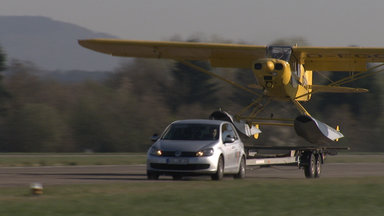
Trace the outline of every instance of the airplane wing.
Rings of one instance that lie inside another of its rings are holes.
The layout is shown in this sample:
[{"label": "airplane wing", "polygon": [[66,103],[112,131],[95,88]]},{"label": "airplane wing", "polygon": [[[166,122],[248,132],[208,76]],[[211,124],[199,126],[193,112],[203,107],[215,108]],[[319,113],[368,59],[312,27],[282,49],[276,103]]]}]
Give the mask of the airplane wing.
[{"label": "airplane wing", "polygon": [[257,59],[266,57],[266,46],[260,46],[237,44],[202,43],[192,42],[171,42],[149,41],[122,40],[116,39],[89,39],[87,40],[78,40],[79,44],[82,46],[95,51],[115,56],[128,57],[159,58],[181,60],[205,60],[209,61],[213,67],[223,67],[244,68],[248,68],[252,67],[252,62]]},{"label": "airplane wing", "polygon": [[293,47],[293,55],[300,63],[304,64],[305,70],[320,71],[367,71],[367,63],[380,62],[384,62],[384,48],[374,48],[352,47]]},{"label": "airplane wing", "polygon": [[[185,42],[145,41],[112,39],[88,39],[86,40],[79,40],[80,45],[98,52],[109,54],[114,56],[129,57],[156,58],[160,58],[180,60],[205,60],[209,61],[213,67],[251,68],[253,61],[262,58],[266,57],[266,46],[261,46],[238,44],[231,44],[209,43]],[[374,62],[384,62],[384,48],[341,47],[293,47],[293,57],[303,64],[306,70],[319,71],[367,71],[367,63]]]}]

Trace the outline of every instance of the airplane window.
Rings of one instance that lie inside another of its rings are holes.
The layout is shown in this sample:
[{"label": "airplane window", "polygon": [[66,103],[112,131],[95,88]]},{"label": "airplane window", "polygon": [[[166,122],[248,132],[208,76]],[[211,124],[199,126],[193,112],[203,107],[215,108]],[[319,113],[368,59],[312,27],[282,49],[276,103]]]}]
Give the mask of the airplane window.
[{"label": "airplane window", "polygon": [[271,58],[280,59],[285,61],[289,61],[291,56],[292,50],[292,48],[288,46],[270,46],[268,47],[267,48],[267,57]]},{"label": "airplane window", "polygon": [[300,77],[301,75],[301,65],[299,64],[297,64],[297,76]]}]

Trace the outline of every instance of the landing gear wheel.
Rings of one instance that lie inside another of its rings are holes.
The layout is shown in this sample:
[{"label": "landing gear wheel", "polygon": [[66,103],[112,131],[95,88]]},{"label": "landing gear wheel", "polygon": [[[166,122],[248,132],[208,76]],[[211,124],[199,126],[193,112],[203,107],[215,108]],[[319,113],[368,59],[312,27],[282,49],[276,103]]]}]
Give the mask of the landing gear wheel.
[{"label": "landing gear wheel", "polygon": [[246,175],[246,163],[244,158],[243,156],[240,162],[239,169],[238,173],[234,175],[234,178],[237,179],[244,179]]},{"label": "landing gear wheel", "polygon": [[150,180],[158,180],[159,178],[159,174],[156,172],[147,170],[147,179]]},{"label": "landing gear wheel", "polygon": [[224,171],[224,162],[222,157],[220,157],[218,161],[217,169],[216,173],[211,176],[211,179],[214,180],[219,181],[223,179]]},{"label": "landing gear wheel", "polygon": [[306,179],[307,178],[314,178],[316,173],[316,158],[314,154],[310,153],[308,153],[307,156],[307,163],[304,167],[304,171]]}]

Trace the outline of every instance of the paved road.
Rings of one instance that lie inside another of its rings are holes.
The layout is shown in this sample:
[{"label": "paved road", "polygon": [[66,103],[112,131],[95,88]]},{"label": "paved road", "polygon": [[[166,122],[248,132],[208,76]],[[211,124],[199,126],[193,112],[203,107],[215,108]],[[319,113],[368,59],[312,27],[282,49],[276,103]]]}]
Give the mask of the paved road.
[{"label": "paved road", "polygon": [[[146,181],[145,165],[117,165],[115,166],[73,166],[51,167],[0,167],[0,187],[19,186],[27,186],[31,183],[35,182],[39,182],[45,185],[70,184],[95,183],[108,183],[134,181]],[[359,177],[374,176],[384,176],[384,163],[332,163],[323,165],[323,172],[321,178]],[[295,178],[300,179],[304,178],[303,170],[300,170],[295,167],[276,167],[268,168],[248,167],[247,174],[247,178],[252,179],[272,179],[274,178],[289,179]],[[210,178],[204,177],[200,177],[195,180],[207,180]],[[169,177],[162,177],[159,179],[169,180]]]}]

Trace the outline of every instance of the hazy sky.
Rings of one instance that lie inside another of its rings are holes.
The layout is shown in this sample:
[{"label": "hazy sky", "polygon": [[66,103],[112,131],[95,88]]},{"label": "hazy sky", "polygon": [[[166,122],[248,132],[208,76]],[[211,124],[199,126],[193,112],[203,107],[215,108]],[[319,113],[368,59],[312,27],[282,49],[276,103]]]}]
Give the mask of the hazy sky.
[{"label": "hazy sky", "polygon": [[202,34],[209,38],[214,35],[234,41],[244,40],[259,45],[267,44],[276,39],[290,37],[303,37],[311,45],[328,46],[343,46],[352,45],[384,47],[384,0],[251,0],[1,0],[0,15],[39,15],[79,25],[94,31],[108,33],[125,39],[165,40],[175,35],[179,35],[185,39],[193,35]]}]

